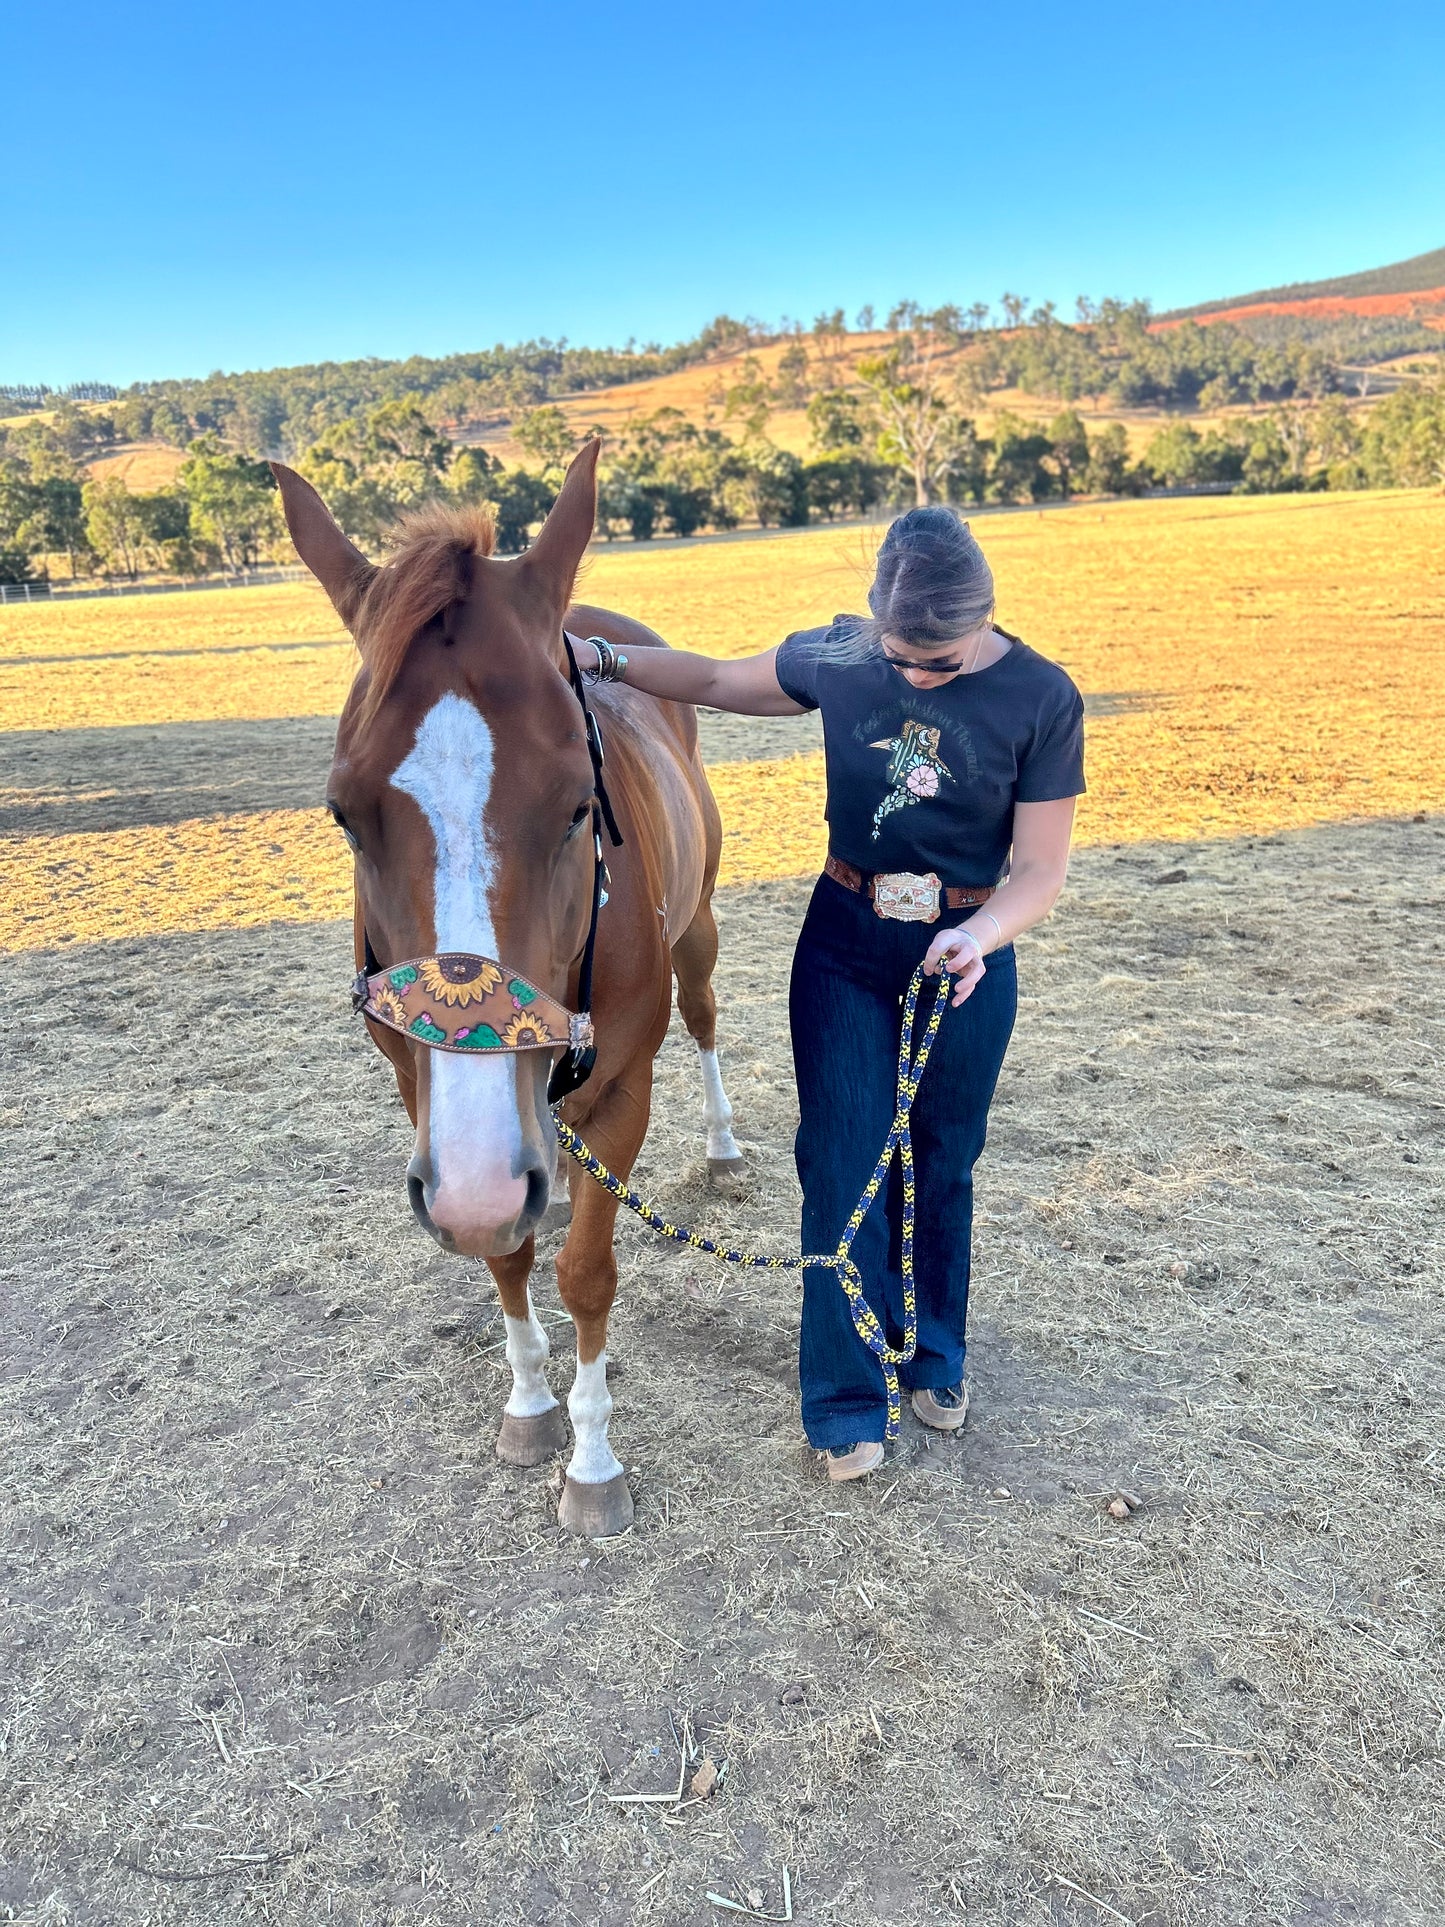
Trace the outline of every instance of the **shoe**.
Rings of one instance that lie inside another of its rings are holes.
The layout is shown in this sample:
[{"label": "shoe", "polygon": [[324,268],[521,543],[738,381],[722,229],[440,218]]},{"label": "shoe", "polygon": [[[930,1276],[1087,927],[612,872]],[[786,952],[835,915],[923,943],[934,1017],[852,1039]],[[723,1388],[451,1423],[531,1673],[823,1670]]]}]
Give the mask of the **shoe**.
[{"label": "shoe", "polygon": [[958,1431],[965,1423],[969,1406],[969,1395],[966,1381],[948,1388],[927,1388],[914,1390],[911,1395],[911,1403],[914,1414],[924,1425],[941,1432],[950,1433]]},{"label": "shoe", "polygon": [[884,1463],[885,1449],[883,1443],[866,1441],[845,1447],[828,1449],[824,1454],[830,1480],[834,1482],[847,1482],[862,1478],[875,1471]]}]

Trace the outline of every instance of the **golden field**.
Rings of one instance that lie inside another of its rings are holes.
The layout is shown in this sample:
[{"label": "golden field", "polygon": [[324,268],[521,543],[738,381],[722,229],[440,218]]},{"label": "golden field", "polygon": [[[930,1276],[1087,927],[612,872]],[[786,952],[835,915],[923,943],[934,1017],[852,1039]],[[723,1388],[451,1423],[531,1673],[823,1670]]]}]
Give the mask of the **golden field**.
[{"label": "golden field", "polygon": [[[1088,797],[1080,808],[1079,840],[1090,845],[1246,835],[1441,808],[1445,778],[1430,751],[1445,711],[1445,591],[1436,562],[1445,538],[1445,498],[1419,491],[1324,497],[1189,499],[983,516],[977,522],[998,579],[1000,621],[1064,664],[1092,701]],[[340,705],[355,661],[319,591],[301,585],[0,610],[0,730],[10,732],[331,715]],[[30,948],[87,939],[342,916],[348,887],[344,852],[320,812],[288,808],[121,830],[0,838],[0,947]],[[729,656],[769,646],[790,630],[862,605],[878,530],[853,527],[593,553],[579,593],[647,620],[677,644]],[[814,755],[720,766],[713,775],[729,834],[722,880],[740,884],[808,873],[822,852],[822,758]]]}]

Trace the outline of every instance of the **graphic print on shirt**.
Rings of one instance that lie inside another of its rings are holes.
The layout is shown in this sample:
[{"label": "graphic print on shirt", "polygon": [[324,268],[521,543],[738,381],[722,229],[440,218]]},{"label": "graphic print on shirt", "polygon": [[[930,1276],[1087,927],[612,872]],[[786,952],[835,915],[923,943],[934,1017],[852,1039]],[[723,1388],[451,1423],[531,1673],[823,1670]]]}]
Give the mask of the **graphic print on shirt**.
[{"label": "graphic print on shirt", "polygon": [[898,736],[871,743],[869,748],[891,751],[886,777],[889,786],[874,812],[871,840],[878,841],[885,818],[898,810],[939,795],[941,778],[952,780],[952,773],[939,754],[941,729],[910,718],[904,723]]}]

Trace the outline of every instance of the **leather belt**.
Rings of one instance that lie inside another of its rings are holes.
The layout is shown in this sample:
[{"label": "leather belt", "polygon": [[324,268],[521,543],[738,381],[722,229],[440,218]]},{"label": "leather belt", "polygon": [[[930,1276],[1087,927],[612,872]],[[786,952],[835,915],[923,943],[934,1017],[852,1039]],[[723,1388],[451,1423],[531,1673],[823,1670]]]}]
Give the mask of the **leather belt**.
[{"label": "leather belt", "polygon": [[942,908],[956,910],[978,908],[996,893],[993,886],[966,887],[942,885],[934,873],[868,873],[830,853],[825,860],[824,873],[853,893],[869,897],[878,915],[893,920],[936,921]]}]

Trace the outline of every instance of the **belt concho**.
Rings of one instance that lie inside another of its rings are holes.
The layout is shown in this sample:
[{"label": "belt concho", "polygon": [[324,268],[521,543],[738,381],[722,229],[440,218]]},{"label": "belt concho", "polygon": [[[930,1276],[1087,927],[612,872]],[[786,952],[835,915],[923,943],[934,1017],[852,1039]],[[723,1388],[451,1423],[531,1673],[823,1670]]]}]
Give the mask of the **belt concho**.
[{"label": "belt concho", "polygon": [[352,994],[353,1008],[368,1018],[430,1048],[461,1053],[513,1053],[526,1050],[563,1048],[581,1053],[594,1043],[591,1015],[573,1013],[529,981],[494,960],[466,953],[442,953],[398,963],[370,975],[363,971],[355,980]]}]

